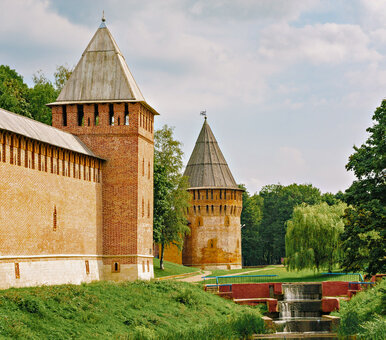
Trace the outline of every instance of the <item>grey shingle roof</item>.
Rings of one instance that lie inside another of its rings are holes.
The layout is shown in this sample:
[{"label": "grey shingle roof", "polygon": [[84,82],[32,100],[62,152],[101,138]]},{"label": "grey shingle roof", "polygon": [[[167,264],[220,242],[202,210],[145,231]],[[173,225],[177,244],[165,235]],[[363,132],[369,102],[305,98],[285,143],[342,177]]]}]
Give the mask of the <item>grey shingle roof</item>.
[{"label": "grey shingle roof", "polygon": [[20,135],[65,149],[98,158],[93,152],[86,147],[79,138],[71,134],[50,126],[23,116],[16,114],[0,108],[0,129],[6,130]]},{"label": "grey shingle roof", "polygon": [[107,27],[103,23],[98,29],[83,53],[81,58],[57,99],[55,103],[51,103],[48,105],[55,105],[77,103],[116,102],[142,102],[157,114],[146,102],[134,78],[131,73],[119,48]]},{"label": "grey shingle roof", "polygon": [[221,151],[210,127],[205,118],[204,123],[195,145],[194,149],[186,167],[184,175],[189,177],[190,188],[238,188],[225,159]]}]

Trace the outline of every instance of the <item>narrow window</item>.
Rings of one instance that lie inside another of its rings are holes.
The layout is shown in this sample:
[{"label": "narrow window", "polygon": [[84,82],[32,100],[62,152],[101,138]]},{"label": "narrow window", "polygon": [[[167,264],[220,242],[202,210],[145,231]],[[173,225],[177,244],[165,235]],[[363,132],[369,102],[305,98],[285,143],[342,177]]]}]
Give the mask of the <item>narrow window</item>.
[{"label": "narrow window", "polygon": [[224,207],[224,212],[226,215],[227,208],[226,204]]},{"label": "narrow window", "polygon": [[57,212],[56,205],[54,206],[53,217],[53,231],[56,231],[57,229]]},{"label": "narrow window", "polygon": [[211,198],[213,201],[213,189],[211,189]]},{"label": "narrow window", "polygon": [[227,197],[227,192],[225,188],[224,193],[224,198],[226,201]]},{"label": "narrow window", "polygon": [[127,125],[129,125],[129,114],[128,103],[125,103],[125,107],[124,116],[125,120],[124,124]]},{"label": "narrow window", "polygon": [[120,123],[120,117],[118,117],[118,121],[117,122],[119,127]]},{"label": "narrow window", "polygon": [[98,104],[94,104],[94,125],[97,126],[99,125],[99,111]]},{"label": "narrow window", "polygon": [[201,210],[199,205],[198,208],[199,215],[201,212],[200,210]]},{"label": "narrow window", "polygon": [[198,189],[197,192],[198,198],[196,199],[200,200],[200,191]]},{"label": "narrow window", "polygon": [[209,207],[210,206],[206,205],[206,212],[208,215],[209,211]]},{"label": "narrow window", "polygon": [[84,124],[84,116],[83,105],[77,105],[77,114],[78,122],[78,126],[83,126]]},{"label": "narrow window", "polygon": [[196,206],[194,206],[194,214],[196,214]]},{"label": "narrow window", "polygon": [[196,199],[195,190],[193,190],[193,200],[195,200]]},{"label": "narrow window", "polygon": [[62,105],[62,122],[63,126],[67,126],[67,109],[66,105]]},{"label": "narrow window", "polygon": [[208,189],[206,189],[206,199],[210,198],[208,196]]},{"label": "narrow window", "polygon": [[87,260],[85,260],[85,263],[86,275],[89,275],[90,274],[89,261]]},{"label": "narrow window", "polygon": [[109,125],[113,126],[114,124],[114,109],[113,104],[109,104]]},{"label": "narrow window", "polygon": [[119,262],[113,262],[112,265],[112,272],[115,273],[119,273],[120,271],[120,266]]},{"label": "narrow window", "polygon": [[88,118],[88,126],[90,126],[90,118]]},{"label": "narrow window", "polygon": [[213,215],[214,212],[214,206],[212,204],[211,209]]},{"label": "narrow window", "polygon": [[144,167],[145,161],[143,157],[142,168],[142,174],[144,177],[145,173],[145,168]]},{"label": "narrow window", "polygon": [[15,277],[16,279],[20,279],[20,272],[19,263],[15,263]]},{"label": "narrow window", "polygon": [[220,194],[220,199],[222,199],[222,192],[221,188],[219,192]]}]

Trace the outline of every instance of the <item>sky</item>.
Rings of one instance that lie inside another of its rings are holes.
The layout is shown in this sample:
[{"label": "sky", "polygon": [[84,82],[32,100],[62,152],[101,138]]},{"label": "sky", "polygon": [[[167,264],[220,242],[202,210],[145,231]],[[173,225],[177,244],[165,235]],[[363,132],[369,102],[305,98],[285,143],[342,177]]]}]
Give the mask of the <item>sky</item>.
[{"label": "sky", "polygon": [[161,114],[156,117],[155,127],[160,128],[165,124],[174,127],[175,138],[183,143],[186,164],[204,121],[199,111],[206,110],[210,125],[237,183],[244,183],[250,193],[258,192],[264,185],[302,183],[312,184],[325,192],[345,191],[355,178],[345,167],[354,145],[360,146],[367,138],[366,128],[372,125],[372,114],[385,97],[386,75],[386,0],[126,0],[0,0],[0,64],[8,65],[22,75],[27,84],[32,85],[32,75],[41,69],[50,80],[58,65],[75,66],[99,25],[104,9],[107,26],[117,42],[147,102]]}]

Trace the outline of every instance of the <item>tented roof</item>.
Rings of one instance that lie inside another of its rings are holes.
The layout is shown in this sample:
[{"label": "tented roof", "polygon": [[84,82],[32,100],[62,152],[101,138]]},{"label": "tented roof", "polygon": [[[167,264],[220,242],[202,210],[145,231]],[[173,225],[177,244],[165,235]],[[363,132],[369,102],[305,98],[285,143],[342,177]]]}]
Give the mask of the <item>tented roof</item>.
[{"label": "tented roof", "polygon": [[221,151],[210,127],[205,118],[204,123],[197,140],[194,149],[186,167],[184,175],[189,177],[190,188],[228,188],[239,189],[234,179],[226,161]]},{"label": "tented roof", "polygon": [[150,107],[146,102],[135,80],[130,71],[120,50],[106,25],[103,21],[83,53],[81,58],[57,99],[57,101],[48,105],[74,104],[104,102],[142,102],[156,114],[155,110]]},{"label": "tented roof", "polygon": [[98,158],[79,138],[71,134],[45,124],[34,120],[8,111],[0,108],[0,129],[12,132],[29,138],[49,144],[79,153]]}]

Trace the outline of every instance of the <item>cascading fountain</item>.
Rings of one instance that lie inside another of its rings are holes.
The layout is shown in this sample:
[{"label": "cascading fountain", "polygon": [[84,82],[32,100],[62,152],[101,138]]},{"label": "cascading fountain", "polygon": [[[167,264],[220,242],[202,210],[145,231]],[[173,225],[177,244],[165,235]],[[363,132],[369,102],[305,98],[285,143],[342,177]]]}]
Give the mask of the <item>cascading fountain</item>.
[{"label": "cascading fountain", "polygon": [[318,283],[304,283],[298,284],[283,284],[282,287],[284,300],[278,301],[279,319],[273,320],[277,331],[277,335],[284,335],[287,333],[303,333],[302,339],[307,338],[307,334],[311,339],[317,339],[320,334],[320,338],[326,338],[331,331],[331,321],[322,319],[321,314],[321,309],[322,285]]}]

